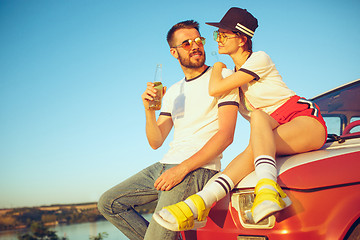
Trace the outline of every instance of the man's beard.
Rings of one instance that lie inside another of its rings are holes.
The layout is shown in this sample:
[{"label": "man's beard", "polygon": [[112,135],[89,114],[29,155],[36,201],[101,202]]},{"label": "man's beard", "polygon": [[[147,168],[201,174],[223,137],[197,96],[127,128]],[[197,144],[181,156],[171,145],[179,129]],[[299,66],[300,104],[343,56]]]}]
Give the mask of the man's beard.
[{"label": "man's beard", "polygon": [[[199,68],[203,66],[205,62],[205,54],[199,51],[195,51],[191,53],[190,52],[189,56],[183,57],[178,52],[180,64],[185,67],[190,68]],[[198,59],[195,61],[190,61],[190,59],[191,55],[198,54],[196,53],[201,53],[202,58]]]}]

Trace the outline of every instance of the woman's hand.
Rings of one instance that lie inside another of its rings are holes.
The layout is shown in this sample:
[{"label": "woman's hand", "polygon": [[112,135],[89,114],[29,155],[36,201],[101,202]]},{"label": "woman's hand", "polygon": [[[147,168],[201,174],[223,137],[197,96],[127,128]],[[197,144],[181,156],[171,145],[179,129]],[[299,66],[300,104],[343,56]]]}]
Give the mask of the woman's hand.
[{"label": "woman's hand", "polygon": [[218,70],[219,69],[226,68],[226,65],[224,63],[220,62],[216,62],[213,67],[214,69]]}]

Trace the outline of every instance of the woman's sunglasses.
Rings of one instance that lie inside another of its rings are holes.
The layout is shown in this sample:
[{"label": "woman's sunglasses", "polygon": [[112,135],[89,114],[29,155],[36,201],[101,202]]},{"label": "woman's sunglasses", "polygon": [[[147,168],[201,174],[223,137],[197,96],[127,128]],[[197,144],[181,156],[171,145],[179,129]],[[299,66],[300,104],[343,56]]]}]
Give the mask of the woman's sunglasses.
[{"label": "woman's sunglasses", "polygon": [[214,31],[213,36],[215,41],[217,41],[223,44],[225,44],[226,40],[229,39],[236,38],[240,38],[238,37],[240,36],[236,35],[232,37],[230,37],[224,33],[222,33],[217,30],[218,31]]},{"label": "woman's sunglasses", "polygon": [[193,40],[189,39],[184,41],[180,44],[176,46],[174,46],[174,48],[181,47],[186,50],[188,51],[192,48],[194,41],[198,46],[202,47],[201,46],[205,45],[205,38],[203,37],[198,37]]}]

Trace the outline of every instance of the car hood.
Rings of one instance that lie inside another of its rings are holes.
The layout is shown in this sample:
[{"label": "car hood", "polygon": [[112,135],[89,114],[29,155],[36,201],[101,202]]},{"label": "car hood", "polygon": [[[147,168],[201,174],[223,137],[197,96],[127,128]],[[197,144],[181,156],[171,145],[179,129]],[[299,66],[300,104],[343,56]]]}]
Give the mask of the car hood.
[{"label": "car hood", "polygon": [[[302,190],[307,190],[342,185],[346,185],[360,183],[360,176],[359,172],[360,166],[360,139],[349,139],[342,143],[334,142],[325,144],[320,150],[284,157],[277,158],[278,176],[278,182],[282,188],[288,188]],[[257,182],[257,178],[254,171],[237,184],[236,188],[254,188]]]}]

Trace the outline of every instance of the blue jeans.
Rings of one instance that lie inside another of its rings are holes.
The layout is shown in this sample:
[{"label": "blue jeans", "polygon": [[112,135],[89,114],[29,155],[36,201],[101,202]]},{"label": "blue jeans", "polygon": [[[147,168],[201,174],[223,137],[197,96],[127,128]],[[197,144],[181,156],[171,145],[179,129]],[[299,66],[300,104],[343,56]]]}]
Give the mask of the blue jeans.
[{"label": "blue jeans", "polygon": [[143,239],[154,240],[161,239],[159,240],[177,239],[178,233],[166,229],[162,227],[155,221],[151,219],[150,223],[139,214],[134,208],[157,200],[158,202],[154,211],[159,211],[165,206],[171,205],[183,200],[189,196],[201,190],[209,179],[218,172],[217,171],[201,168],[189,173],[183,180],[183,181],[169,191],[159,191],[154,188],[154,182],[163,172],[176,165],[155,163],[105,192],[101,197],[98,203],[98,208],[101,214],[131,240]]}]

